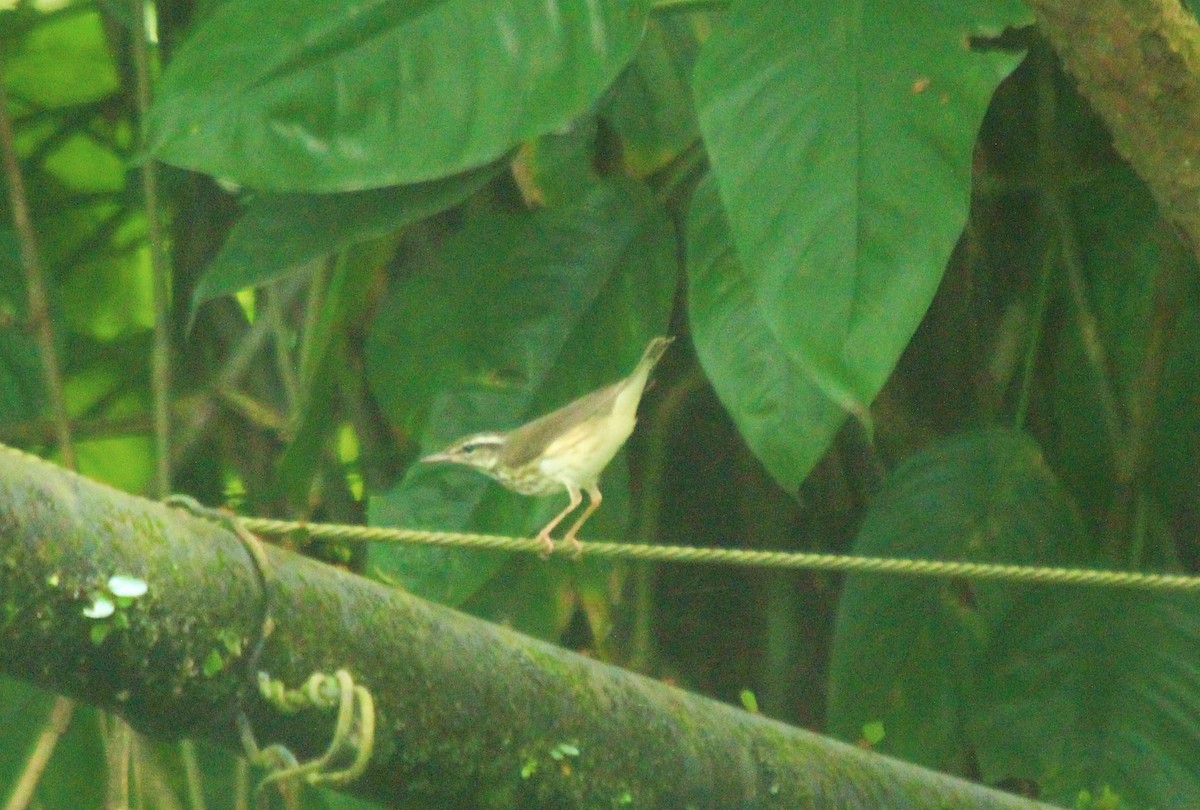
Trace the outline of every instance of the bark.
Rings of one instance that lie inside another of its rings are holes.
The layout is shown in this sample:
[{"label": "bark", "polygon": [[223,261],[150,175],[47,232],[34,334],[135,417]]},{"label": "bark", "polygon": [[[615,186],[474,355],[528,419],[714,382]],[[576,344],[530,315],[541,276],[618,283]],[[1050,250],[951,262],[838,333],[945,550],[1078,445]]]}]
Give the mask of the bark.
[{"label": "bark", "polygon": [[[294,688],[314,672],[345,668],[372,693],[377,709],[377,735],[371,765],[347,790],[396,807],[524,808],[790,808],[913,807],[1034,808],[1042,805],[884,757],[712,701],[580,656],[271,546],[270,607],[278,625],[265,647],[258,667]],[[248,552],[225,527],[109,488],[0,445],[0,671],[117,712],[143,732],[160,737],[196,736],[233,746],[238,694],[245,682],[245,655],[259,623],[263,594]],[[324,751],[333,720],[316,710],[282,716],[251,692],[244,703],[261,743],[282,742],[304,758]],[[115,573],[148,582],[149,590],[108,620],[89,619],[82,613]],[[111,622],[105,635],[94,630],[101,621]]]},{"label": "bark", "polygon": [[1200,250],[1200,24],[1177,0],[1027,0],[1037,17],[1039,26],[1076,80],[1080,90],[1108,126],[1116,148],[1146,182],[1168,218],[1180,229],[1194,253]]}]

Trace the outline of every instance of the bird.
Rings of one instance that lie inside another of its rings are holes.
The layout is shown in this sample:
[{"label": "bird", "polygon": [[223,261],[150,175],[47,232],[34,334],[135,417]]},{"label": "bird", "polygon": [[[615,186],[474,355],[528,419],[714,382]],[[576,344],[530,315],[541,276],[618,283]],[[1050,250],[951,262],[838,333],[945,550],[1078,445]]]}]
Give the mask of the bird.
[{"label": "bird", "polygon": [[549,556],[556,548],[551,532],[582,503],[585,491],[590,501],[563,538],[577,557],[583,550],[576,533],[601,504],[602,496],[598,483],[599,476],[633,432],[639,404],[652,371],[674,338],[657,336],[649,342],[641,358],[629,376],[510,431],[476,433],[457,440],[443,450],[420,459],[425,463],[449,463],[463,465],[489,476],[508,489],[527,496],[547,496],[566,490],[570,503],[541,529],[536,538],[544,544],[543,558]]}]

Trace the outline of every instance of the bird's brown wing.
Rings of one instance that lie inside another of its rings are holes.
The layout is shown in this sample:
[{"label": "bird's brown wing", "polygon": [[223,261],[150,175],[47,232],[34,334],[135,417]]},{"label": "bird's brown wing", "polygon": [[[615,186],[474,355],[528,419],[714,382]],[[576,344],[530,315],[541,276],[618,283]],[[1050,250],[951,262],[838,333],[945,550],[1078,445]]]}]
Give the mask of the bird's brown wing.
[{"label": "bird's brown wing", "polygon": [[586,395],[556,410],[511,431],[501,453],[501,463],[515,468],[531,462],[555,439],[573,426],[582,423],[592,417],[605,414],[611,411],[617,394],[624,380]]}]

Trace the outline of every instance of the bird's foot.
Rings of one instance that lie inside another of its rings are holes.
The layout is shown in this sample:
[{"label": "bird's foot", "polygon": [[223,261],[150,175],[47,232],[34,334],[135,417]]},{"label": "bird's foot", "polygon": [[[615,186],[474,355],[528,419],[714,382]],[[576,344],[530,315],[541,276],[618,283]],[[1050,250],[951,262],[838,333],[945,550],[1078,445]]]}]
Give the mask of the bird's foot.
[{"label": "bird's foot", "polygon": [[581,543],[573,532],[566,535],[562,541],[570,546],[572,559],[577,559],[581,556],[583,548]]},{"label": "bird's foot", "polygon": [[555,544],[548,531],[543,530],[536,539],[542,542],[544,546],[544,550],[538,556],[544,560],[549,558],[553,553],[555,549]]}]

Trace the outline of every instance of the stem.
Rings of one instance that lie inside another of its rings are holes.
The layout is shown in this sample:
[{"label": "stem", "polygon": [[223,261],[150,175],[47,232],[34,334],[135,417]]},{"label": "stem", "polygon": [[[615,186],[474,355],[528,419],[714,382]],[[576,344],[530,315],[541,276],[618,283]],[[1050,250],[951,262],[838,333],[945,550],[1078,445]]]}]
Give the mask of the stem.
[{"label": "stem", "polygon": [[1038,289],[1023,366],[1021,385],[1013,421],[1015,429],[1022,430],[1026,422],[1031,394],[1035,366],[1042,333],[1056,258],[1061,248],[1051,236],[1045,247]]},{"label": "stem", "polygon": [[205,810],[205,804],[202,786],[202,774],[198,760],[194,741],[187,739],[180,741],[179,750],[185,773],[185,780],[190,810]]},{"label": "stem", "polygon": [[105,800],[105,810],[125,810],[129,809],[130,786],[130,774],[134,743],[133,731],[123,719],[112,714],[105,739],[106,747],[106,759],[109,776]]},{"label": "stem", "polygon": [[727,10],[730,5],[729,0],[654,0],[651,9],[652,13],[676,11],[686,11]]},{"label": "stem", "polygon": [[[152,390],[156,460],[156,477],[155,486],[158,497],[164,497],[171,492],[170,419],[169,399],[171,386],[169,317],[170,305],[170,279],[161,226],[156,164],[153,159],[147,159],[142,166],[142,185],[153,279],[154,331],[151,386]],[[145,0],[133,0],[135,38],[133,50],[136,85],[136,100],[143,146],[147,143],[147,112],[150,105],[149,44],[146,31],[147,11]]]},{"label": "stem", "polygon": [[1112,450],[1118,451],[1123,441],[1123,429],[1119,406],[1113,387],[1107,353],[1100,335],[1097,319],[1090,306],[1081,249],[1064,192],[1063,172],[1060,165],[1063,147],[1056,125],[1057,94],[1053,74],[1053,62],[1050,52],[1044,47],[1039,50],[1038,105],[1038,171],[1041,187],[1041,200],[1052,231],[1057,235],[1070,301],[1073,306],[1085,357],[1094,374],[1102,421]]},{"label": "stem", "polygon": [[273,344],[275,352],[275,359],[286,402],[286,409],[289,415],[289,424],[294,425],[299,422],[299,412],[301,393],[301,387],[293,358],[288,346],[287,335],[287,323],[281,297],[276,292],[280,282],[276,281],[267,292],[264,316],[270,320],[273,334]]},{"label": "stem", "polygon": [[[174,461],[185,457],[195,443],[203,434],[216,410],[219,392],[233,389],[243,373],[247,370],[271,331],[270,318],[257,318],[241,338],[234,352],[225,363],[208,394],[194,410],[190,419],[182,426],[172,449]],[[292,275],[277,287],[277,294],[284,296],[286,307],[306,279]]]},{"label": "stem", "polygon": [[72,470],[77,469],[77,460],[72,440],[71,429],[63,392],[61,369],[57,353],[43,270],[38,253],[37,243],[15,145],[3,72],[3,53],[0,51],[0,155],[8,184],[14,227],[19,241],[22,260],[26,275],[29,311],[28,316],[38,345],[44,371],[44,381],[56,430],[57,444],[65,465]]},{"label": "stem", "polygon": [[74,713],[75,704],[73,700],[59,696],[52,707],[47,721],[21,774],[18,778],[8,801],[5,805],[5,810],[23,810],[29,805],[36,787],[56,747],[58,741],[68,728]]},{"label": "stem", "polygon": [[654,196],[656,203],[661,205],[674,198],[678,190],[686,184],[695,182],[697,175],[706,165],[709,156],[698,139],[681,152],[677,158],[661,170],[663,177],[662,181],[656,184]]}]

